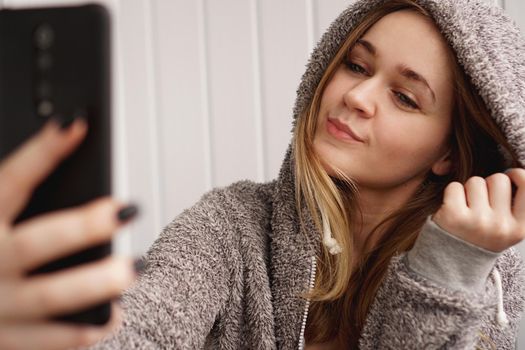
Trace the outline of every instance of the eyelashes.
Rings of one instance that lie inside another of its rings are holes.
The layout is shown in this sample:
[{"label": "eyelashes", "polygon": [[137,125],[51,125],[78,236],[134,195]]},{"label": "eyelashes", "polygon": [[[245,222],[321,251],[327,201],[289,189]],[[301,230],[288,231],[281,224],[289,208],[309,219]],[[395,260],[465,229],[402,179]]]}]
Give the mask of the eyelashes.
[{"label": "eyelashes", "polygon": [[398,96],[399,101],[408,107],[414,109],[419,109],[418,105],[411,99],[403,93],[393,91],[396,96]]},{"label": "eyelashes", "polygon": [[345,65],[351,70],[357,73],[366,75],[367,73],[365,69],[361,66],[350,61],[344,61]]},{"label": "eyelashes", "polygon": [[[397,98],[399,102],[408,108],[415,110],[419,109],[419,106],[410,98],[406,95],[402,93],[395,91],[394,90],[394,94]],[[347,67],[349,69],[357,74],[366,75],[368,74],[364,68],[363,67],[348,60],[345,60],[344,63]]]}]

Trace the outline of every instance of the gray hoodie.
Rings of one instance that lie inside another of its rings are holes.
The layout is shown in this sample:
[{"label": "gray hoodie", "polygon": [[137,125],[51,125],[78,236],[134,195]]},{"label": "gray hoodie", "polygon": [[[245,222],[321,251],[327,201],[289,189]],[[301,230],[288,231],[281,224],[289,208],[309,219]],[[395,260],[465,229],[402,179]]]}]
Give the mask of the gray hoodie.
[{"label": "gray hoodie", "polygon": [[[163,231],[145,256],[147,267],[136,283],[123,297],[124,323],[118,331],[92,349],[301,349],[304,345],[304,330],[310,302],[297,296],[309,289],[315,279],[316,255],[320,254],[321,234],[316,229],[306,207],[302,208],[306,221],[305,232],[300,232],[295,203],[293,170],[294,162],[291,143],[277,179],[266,183],[243,181],[207,192],[195,205],[179,214]],[[514,247],[495,254],[456,238],[436,225],[429,215],[412,250],[394,256],[370,310],[359,341],[361,349],[473,349],[476,344],[483,348],[490,348],[479,339],[480,330],[494,341],[498,349],[514,349],[525,300],[524,263]],[[474,0],[418,0],[434,17],[441,31],[457,54],[460,63],[471,78],[495,119],[520,157],[520,161],[525,165],[525,136],[523,131],[525,112],[525,43],[513,21],[499,9]],[[385,0],[361,0],[354,3],[336,19],[315,48],[299,87],[294,112],[294,123],[310,100],[323,72],[339,46],[360,18],[375,5]]]}]

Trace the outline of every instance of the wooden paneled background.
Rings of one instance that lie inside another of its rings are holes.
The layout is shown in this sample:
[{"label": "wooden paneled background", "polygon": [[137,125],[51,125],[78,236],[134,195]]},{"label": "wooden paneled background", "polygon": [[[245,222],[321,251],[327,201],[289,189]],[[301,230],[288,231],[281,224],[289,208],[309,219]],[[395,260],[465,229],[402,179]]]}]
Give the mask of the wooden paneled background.
[{"label": "wooden paneled background", "polygon": [[[116,197],[140,203],[141,217],[120,233],[116,241],[116,252],[136,255],[144,253],[165,225],[184,209],[196,202],[203,193],[217,186],[224,186],[241,179],[268,181],[276,177],[291,136],[292,109],[298,84],[313,46],[332,20],[353,1],[342,0],[97,0],[109,7],[113,20],[113,53],[114,177]],[[25,7],[30,6],[86,3],[78,0],[3,0],[0,4],[5,7]],[[525,3],[521,0],[500,0],[499,2],[525,31]],[[525,325],[520,334],[525,349]],[[518,246],[525,257],[525,243]]]}]

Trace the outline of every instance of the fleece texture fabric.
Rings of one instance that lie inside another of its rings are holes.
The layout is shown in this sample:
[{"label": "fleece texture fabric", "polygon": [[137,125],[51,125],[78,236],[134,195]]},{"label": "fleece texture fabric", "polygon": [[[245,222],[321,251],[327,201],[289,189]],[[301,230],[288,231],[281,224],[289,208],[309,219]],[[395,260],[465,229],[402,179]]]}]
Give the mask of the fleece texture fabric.
[{"label": "fleece texture fabric", "polygon": [[[295,206],[294,161],[291,142],[278,177],[271,182],[257,183],[246,180],[209,191],[194,205],[181,213],[164,229],[145,255],[146,268],[135,285],[123,295],[124,322],[116,332],[91,349],[299,349],[304,347],[304,325],[308,312],[308,301],[298,296],[308,289],[315,275],[316,257],[320,254],[321,236],[306,208],[301,208],[307,224],[301,231]],[[524,264],[517,250],[510,248],[500,253],[491,252],[462,241],[439,227],[428,217],[412,250],[394,256],[369,312],[359,342],[361,349],[456,349],[491,348],[478,335],[483,331],[495,344],[497,349],[514,349],[525,300]],[[525,44],[516,24],[498,7],[474,0],[417,0],[433,17],[498,124],[525,165],[524,119],[525,115]],[[360,0],[353,3],[333,22],[314,50],[298,89],[293,126],[308,105],[324,71],[340,45],[361,18],[382,0]],[[508,322],[498,322],[497,316],[504,315]]]}]

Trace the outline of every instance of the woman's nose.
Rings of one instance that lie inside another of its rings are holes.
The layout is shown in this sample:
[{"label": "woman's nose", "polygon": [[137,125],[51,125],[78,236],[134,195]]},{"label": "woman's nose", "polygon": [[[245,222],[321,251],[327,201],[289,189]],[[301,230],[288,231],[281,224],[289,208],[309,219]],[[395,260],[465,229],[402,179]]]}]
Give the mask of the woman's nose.
[{"label": "woman's nose", "polygon": [[347,108],[352,111],[358,111],[362,117],[371,117],[375,114],[376,104],[378,93],[378,85],[374,78],[369,78],[349,87],[343,96],[344,102]]}]

